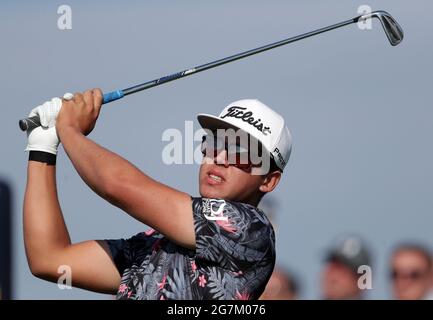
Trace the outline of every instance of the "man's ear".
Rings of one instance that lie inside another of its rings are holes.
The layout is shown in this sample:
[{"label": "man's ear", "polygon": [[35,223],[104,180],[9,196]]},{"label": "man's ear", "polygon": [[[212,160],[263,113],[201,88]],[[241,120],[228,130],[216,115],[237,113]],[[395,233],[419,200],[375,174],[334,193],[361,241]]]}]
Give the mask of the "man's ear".
[{"label": "man's ear", "polygon": [[279,182],[281,178],[281,172],[279,171],[273,171],[265,176],[265,178],[259,189],[261,192],[266,193],[273,191]]}]

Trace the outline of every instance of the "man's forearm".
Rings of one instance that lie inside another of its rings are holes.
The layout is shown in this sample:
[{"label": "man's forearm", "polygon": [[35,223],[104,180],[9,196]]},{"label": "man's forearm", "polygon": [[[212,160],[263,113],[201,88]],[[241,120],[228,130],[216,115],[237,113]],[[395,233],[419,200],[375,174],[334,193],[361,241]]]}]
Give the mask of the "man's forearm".
[{"label": "man's forearm", "polygon": [[28,166],[28,177],[25,195],[23,212],[24,214],[24,237],[27,255],[31,269],[33,270],[41,268],[48,258],[50,254],[69,245],[70,239],[61,211],[57,196],[55,173],[55,166],[48,165],[44,163],[33,161],[29,161]]},{"label": "man's forearm", "polygon": [[[122,179],[130,179],[137,175],[144,176],[141,171],[129,162],[116,154],[106,149],[87,138],[82,134],[71,128],[60,130],[59,135],[64,148],[75,168],[81,177],[90,188],[102,197],[111,202],[116,202],[120,199],[112,198],[115,194],[116,184]],[[122,207],[121,202],[116,204]]]},{"label": "man's forearm", "polygon": [[134,218],[158,231],[173,241],[183,246],[191,248],[195,248],[195,238],[191,202],[191,197],[187,194],[167,186],[151,178],[122,157],[100,146],[86,137],[93,129],[100,111],[102,100],[102,92],[98,90],[88,91],[83,95],[76,93],[71,101],[63,101],[62,107],[56,120],[57,135],[76,170],[81,177],[90,188],[103,198],[124,211]]}]

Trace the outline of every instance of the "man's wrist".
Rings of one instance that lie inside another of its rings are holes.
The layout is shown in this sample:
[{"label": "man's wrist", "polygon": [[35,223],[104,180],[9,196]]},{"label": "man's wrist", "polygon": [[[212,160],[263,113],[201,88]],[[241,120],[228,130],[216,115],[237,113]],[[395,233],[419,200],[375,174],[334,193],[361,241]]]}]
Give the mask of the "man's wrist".
[{"label": "man's wrist", "polygon": [[72,126],[64,126],[58,127],[58,126],[56,127],[58,138],[59,136],[60,141],[64,140],[66,136],[76,134],[82,134],[79,130],[79,129]]},{"label": "man's wrist", "polygon": [[48,165],[56,165],[56,160],[57,156],[55,154],[47,152],[41,151],[30,151],[29,154],[29,161],[33,161],[45,163]]}]

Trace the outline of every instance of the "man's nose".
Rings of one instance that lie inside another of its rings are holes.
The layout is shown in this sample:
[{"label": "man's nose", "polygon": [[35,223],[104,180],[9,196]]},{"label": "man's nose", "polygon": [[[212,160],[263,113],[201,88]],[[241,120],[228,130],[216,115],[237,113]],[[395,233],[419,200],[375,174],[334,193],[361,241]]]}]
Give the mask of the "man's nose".
[{"label": "man's nose", "polygon": [[214,158],[214,163],[218,165],[223,165],[226,167],[230,166],[229,165],[227,158],[227,152],[224,148],[224,150],[220,150]]}]

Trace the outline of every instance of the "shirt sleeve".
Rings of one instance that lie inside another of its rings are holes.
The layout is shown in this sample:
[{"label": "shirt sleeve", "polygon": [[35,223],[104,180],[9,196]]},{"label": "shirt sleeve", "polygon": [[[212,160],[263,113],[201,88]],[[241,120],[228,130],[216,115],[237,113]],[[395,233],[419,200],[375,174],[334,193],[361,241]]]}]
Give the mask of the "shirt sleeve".
[{"label": "shirt sleeve", "polygon": [[226,269],[235,271],[248,269],[259,263],[264,263],[266,264],[275,262],[275,238],[273,229],[269,221],[263,213],[258,209],[250,205],[235,202],[216,199],[200,198],[193,198],[193,210],[194,224],[196,239],[196,259],[200,259],[219,266]]},{"label": "shirt sleeve", "polygon": [[131,264],[130,253],[129,255],[130,247],[129,240],[123,239],[110,239],[105,241],[111,254],[111,256],[114,262],[116,267],[121,275],[122,275],[124,271]]},{"label": "shirt sleeve", "polygon": [[133,263],[141,263],[141,260],[151,253],[153,244],[158,240],[158,236],[154,230],[150,230],[146,232],[139,233],[128,239],[111,239],[105,240],[110,252],[112,258],[114,262],[116,267],[121,275],[123,275],[124,271],[132,266]]}]

